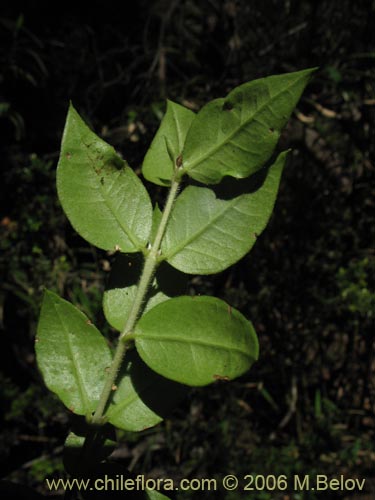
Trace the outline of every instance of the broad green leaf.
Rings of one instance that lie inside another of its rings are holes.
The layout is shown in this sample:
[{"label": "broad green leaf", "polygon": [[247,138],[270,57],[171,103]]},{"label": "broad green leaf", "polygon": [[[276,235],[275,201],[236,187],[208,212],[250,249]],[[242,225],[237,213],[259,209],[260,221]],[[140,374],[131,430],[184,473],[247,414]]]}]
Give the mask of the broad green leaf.
[{"label": "broad green leaf", "polygon": [[[103,308],[105,316],[109,324],[119,331],[122,331],[137,293],[139,277],[142,271],[143,264],[143,260],[139,254],[129,255],[119,254],[112,268],[108,285],[103,298]],[[181,273],[166,263],[162,263],[158,269],[144,301],[144,311],[147,311],[156,305],[172,297],[186,293],[187,281],[187,276]]]},{"label": "broad green leaf", "polygon": [[183,296],[171,299],[158,305],[142,316],[135,328],[135,345],[141,357],[148,366],[161,375],[174,381],[193,386],[201,386],[209,384],[219,379],[229,380],[239,376],[246,372],[258,357],[258,340],[252,325],[244,316],[219,299],[212,297],[193,297]]},{"label": "broad green leaf", "polygon": [[187,387],[167,379],[159,375],[150,369],[139,357],[138,353],[135,350],[127,352],[113,398],[107,413],[108,421],[115,426],[124,430],[137,432],[156,425],[165,418],[177,404],[186,394]]},{"label": "broad green leaf", "polygon": [[142,168],[142,172],[145,178],[154,183],[163,186],[169,186],[171,181],[176,164],[176,160],[181,153],[184,145],[186,134],[195,115],[194,112],[180,105],[168,100],[167,103],[167,109],[160,126],[145,157]]},{"label": "broad green leaf", "polygon": [[279,138],[281,130],[287,122],[315,68],[302,71],[264,78],[241,85],[230,92],[227,97],[214,100],[205,105],[197,115],[188,131],[182,155],[183,159],[183,171],[195,180],[208,184],[218,184],[224,176],[243,178],[257,171],[270,158]]},{"label": "broad green leaf", "polygon": [[70,106],[63,136],[61,151],[57,172],[57,186],[59,198],[66,214],[72,225],[81,236],[94,245],[105,250],[112,250],[119,247],[122,252],[135,252],[143,249],[146,245],[150,234],[152,219],[152,206],[148,194],[143,185],[131,168],[117,155],[114,149],[90,130],[80,117],[74,107]]},{"label": "broad green leaf", "polygon": [[50,291],[45,291],[37,330],[36,345],[37,362],[47,386],[52,392],[56,393],[65,405],[73,412],[80,415],[89,415],[95,410],[105,381],[106,368],[110,366],[112,359],[111,353],[105,339],[92,323],[84,314],[71,304]]},{"label": "broad green leaf", "polygon": [[218,199],[213,191],[206,188],[191,186],[187,187],[177,199],[162,244],[162,256],[175,268],[186,273],[197,274],[208,274],[220,272],[236,262],[246,254],[253,246],[257,237],[264,229],[271,215],[278,190],[281,174],[286,160],[287,152],[280,154],[276,161],[269,169],[262,186],[254,192],[242,194],[231,199]]}]

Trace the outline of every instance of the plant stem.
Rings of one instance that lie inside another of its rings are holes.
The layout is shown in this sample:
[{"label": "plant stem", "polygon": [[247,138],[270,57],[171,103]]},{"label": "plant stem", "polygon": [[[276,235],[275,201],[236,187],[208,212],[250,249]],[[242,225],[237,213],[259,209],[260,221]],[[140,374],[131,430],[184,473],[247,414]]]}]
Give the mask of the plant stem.
[{"label": "plant stem", "polygon": [[179,189],[180,181],[173,178],[168,196],[163,212],[162,216],[150,253],[154,252],[155,256],[159,257],[158,256],[159,251],[161,242],[166,228],[167,223],[169,219],[172,208]]},{"label": "plant stem", "polygon": [[160,247],[176,196],[177,196],[180,181],[173,178],[168,196],[154,241],[145,259],[143,270],[139,281],[135,298],[124,328],[120,336],[113,360],[108,372],[106,381],[95,412],[91,420],[92,424],[99,425],[103,423],[103,416],[108,402],[112,392],[123,360],[127,349],[131,340],[131,335],[137,320],[142,310],[142,306],[148,289],[160,260]]},{"label": "plant stem", "polygon": [[102,424],[103,414],[110,396],[112,392],[116,378],[121,366],[128,345],[124,342],[119,341],[117,346],[113,360],[108,372],[106,381],[98,403],[98,405],[92,418],[90,422],[94,425]]}]

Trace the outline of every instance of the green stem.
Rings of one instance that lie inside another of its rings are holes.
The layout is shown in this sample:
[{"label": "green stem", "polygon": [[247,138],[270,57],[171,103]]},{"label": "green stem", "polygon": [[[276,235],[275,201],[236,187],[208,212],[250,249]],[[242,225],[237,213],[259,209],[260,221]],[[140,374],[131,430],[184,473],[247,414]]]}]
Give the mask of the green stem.
[{"label": "green stem", "polygon": [[161,242],[169,219],[172,208],[179,189],[180,181],[173,178],[168,196],[163,212],[162,216],[150,253],[154,252],[157,257],[159,252]]},{"label": "green stem", "polygon": [[132,333],[137,320],[142,310],[142,306],[148,289],[160,260],[160,247],[175,199],[177,195],[180,181],[174,178],[172,182],[160,223],[154,240],[145,259],[143,271],[139,281],[135,298],[124,328],[120,336],[113,360],[108,372],[107,378],[95,412],[92,418],[92,424],[99,425],[103,423],[103,416],[114,387],[123,360],[127,349],[132,339]]},{"label": "green stem", "polygon": [[128,345],[124,342],[119,341],[117,346],[113,360],[108,372],[106,381],[98,403],[98,405],[92,418],[90,422],[94,425],[99,425],[103,423],[103,416],[107,403],[112,392],[114,388],[114,384],[121,366]]}]

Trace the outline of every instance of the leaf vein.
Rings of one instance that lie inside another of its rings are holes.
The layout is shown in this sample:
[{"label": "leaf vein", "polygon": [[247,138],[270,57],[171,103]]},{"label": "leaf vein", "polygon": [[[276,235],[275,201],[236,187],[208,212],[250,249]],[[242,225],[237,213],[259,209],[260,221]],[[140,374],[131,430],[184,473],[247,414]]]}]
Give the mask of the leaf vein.
[{"label": "leaf vein", "polygon": [[[303,76],[298,79],[293,81],[287,86],[272,96],[270,95],[268,100],[261,105],[260,106],[256,105],[253,113],[244,122],[240,122],[240,125],[235,128],[232,133],[227,136],[225,140],[214,146],[206,151],[203,155],[192,160],[190,164],[185,165],[186,172],[189,172],[193,170],[200,164],[205,160],[216,153],[219,149],[229,142],[241,129],[245,127],[259,114],[265,109],[270,108],[271,110],[270,104],[283,94],[289,92],[292,87],[298,83],[298,82]],[[268,94],[270,90],[267,88]]]},{"label": "leaf vein", "polygon": [[74,374],[76,379],[78,383],[78,388],[81,395],[81,399],[85,407],[86,411],[88,411],[90,407],[89,402],[89,397],[87,393],[83,379],[79,369],[79,365],[77,359],[76,359],[74,350],[71,342],[70,333],[67,329],[65,324],[61,317],[57,304],[53,303],[55,311],[66,337],[66,341],[72,362]]},{"label": "leaf vein", "polygon": [[215,349],[227,351],[229,350],[236,353],[240,354],[250,359],[254,358],[244,349],[246,348],[240,349],[242,348],[232,345],[227,345],[216,343],[209,342],[201,339],[187,339],[179,337],[178,338],[168,335],[159,335],[156,337],[151,334],[147,334],[140,332],[142,333],[135,333],[135,338],[144,339],[150,340],[156,342],[160,342],[166,341],[185,344],[188,344],[192,350],[194,345],[198,346],[207,347]]}]

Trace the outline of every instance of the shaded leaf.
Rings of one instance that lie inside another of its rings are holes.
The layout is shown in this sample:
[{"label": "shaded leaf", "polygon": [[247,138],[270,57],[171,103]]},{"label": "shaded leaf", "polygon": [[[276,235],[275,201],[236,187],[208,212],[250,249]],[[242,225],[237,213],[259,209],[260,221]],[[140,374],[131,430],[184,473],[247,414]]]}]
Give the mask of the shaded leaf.
[{"label": "shaded leaf", "polygon": [[148,499],[151,500],[170,500],[169,497],[168,497],[156,490],[151,490],[147,488],[146,489],[146,494]]},{"label": "shaded leaf", "polygon": [[281,129],[285,126],[315,68],[302,71],[264,78],[243,84],[231,91],[226,98],[217,99],[206,104],[196,116],[188,131],[183,152],[183,171],[197,181],[208,184],[218,184],[223,177],[228,175],[237,178],[244,178],[260,169],[271,156],[280,136]]},{"label": "shaded leaf", "polygon": [[[124,255],[122,254],[117,256],[116,260],[112,268],[108,285],[103,297],[103,308],[105,316],[109,324],[119,331],[122,331],[134,301],[137,292],[139,277],[142,271],[143,263],[143,259],[139,254],[131,255]],[[157,270],[151,285],[148,290],[143,305],[144,311],[147,311],[156,305],[174,296],[180,295],[186,292],[187,282],[187,276],[172,267],[166,263],[162,263]]]},{"label": "shaded leaf", "polygon": [[123,367],[119,377],[119,381],[110,406],[107,412],[107,416],[110,423],[119,428],[129,431],[140,431],[158,424],[176,405],[185,395],[187,391],[186,386],[176,383],[161,376],[150,369],[139,357],[138,353],[135,350],[127,352],[123,363]]},{"label": "shaded leaf", "polygon": [[167,103],[167,109],[159,128],[145,157],[142,168],[142,173],[146,179],[156,184],[163,186],[169,186],[172,178],[177,158],[181,153],[184,145],[186,134],[195,115],[194,112],[180,105],[168,100]]},{"label": "shaded leaf", "polygon": [[[76,476],[82,466],[82,458],[83,460],[82,450],[85,440],[85,436],[78,435],[73,432],[70,432],[66,440],[64,445],[63,460],[65,471]],[[100,443],[100,446],[92,446],[92,453],[90,457],[90,461],[92,464],[99,463],[110,455],[116,449],[116,442],[110,439],[105,439],[103,443]]]},{"label": "shaded leaf", "polygon": [[246,372],[258,357],[258,340],[252,325],[243,315],[219,299],[212,297],[192,297],[184,296],[171,299],[156,306],[141,318],[135,328],[135,343],[140,356],[149,367],[163,376],[184,384],[195,386],[201,386],[209,384],[219,379],[229,380],[237,377]]},{"label": "shaded leaf", "polygon": [[152,206],[146,189],[133,171],[117,154],[114,149],[90,130],[80,117],[74,108],[70,106],[66,122],[57,172],[57,186],[59,198],[66,214],[72,225],[81,236],[94,245],[105,250],[112,250],[118,247],[124,252],[135,252],[143,249],[147,243],[151,229],[152,217]]},{"label": "shaded leaf", "polygon": [[71,304],[50,291],[45,291],[37,330],[36,347],[37,361],[47,387],[53,392],[57,394],[62,401],[72,412],[82,415],[89,415],[95,410],[105,381],[105,369],[110,366],[112,359],[111,353],[105,339],[92,323],[84,314]]},{"label": "shaded leaf", "polygon": [[162,218],[162,212],[159,207],[157,203],[156,202],[154,209],[153,208],[152,223],[152,227],[150,237],[150,243],[151,243],[155,240],[156,234]]},{"label": "shaded leaf", "polygon": [[254,192],[241,195],[231,199],[218,199],[212,190],[205,188],[193,186],[187,187],[177,199],[162,243],[162,256],[175,268],[186,273],[210,274],[220,272],[236,262],[246,254],[253,246],[257,237],[264,229],[271,215],[278,190],[281,174],[286,160],[287,152],[280,154],[276,161],[269,169],[262,186]]}]

